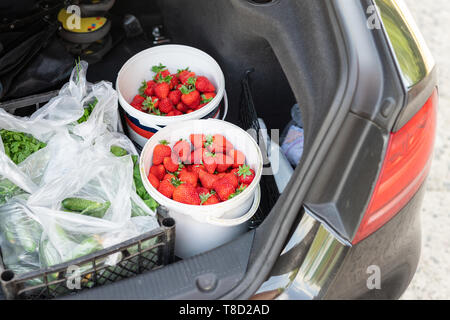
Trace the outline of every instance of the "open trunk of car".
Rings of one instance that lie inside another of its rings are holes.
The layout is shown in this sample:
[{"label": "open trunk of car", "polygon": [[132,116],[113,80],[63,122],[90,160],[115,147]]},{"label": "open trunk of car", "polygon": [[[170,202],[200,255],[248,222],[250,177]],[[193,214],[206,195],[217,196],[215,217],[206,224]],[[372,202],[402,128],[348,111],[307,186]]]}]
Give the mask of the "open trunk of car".
[{"label": "open trunk of car", "polygon": [[[296,102],[300,106],[304,127],[304,150],[302,158],[282,194],[270,194],[274,202],[262,206],[248,233],[230,243],[206,253],[184,260],[179,260],[161,269],[108,285],[83,291],[65,298],[72,299],[140,299],[213,298],[250,298],[269,275],[292,229],[303,215],[303,201],[314,173],[319,167],[321,161],[316,161],[319,148],[339,106],[346,74],[345,54],[340,31],[330,2],[313,0],[303,1],[263,0],[176,0],[144,1],[117,1],[111,12],[113,23],[111,33],[114,39],[120,39],[101,61],[89,67],[88,81],[108,80],[115,83],[116,76],[123,63],[136,53],[150,46],[156,26],[164,26],[158,29],[168,42],[196,47],[208,53],[217,60],[225,75],[229,107],[227,121],[243,126],[242,110],[253,103],[258,118],[262,119],[269,130],[279,130],[279,134],[292,119],[291,108]],[[142,25],[146,35],[124,37],[121,24],[126,13],[135,15]],[[270,175],[262,180],[263,196],[273,190],[274,180]],[[251,92],[251,100],[246,92]]]}]

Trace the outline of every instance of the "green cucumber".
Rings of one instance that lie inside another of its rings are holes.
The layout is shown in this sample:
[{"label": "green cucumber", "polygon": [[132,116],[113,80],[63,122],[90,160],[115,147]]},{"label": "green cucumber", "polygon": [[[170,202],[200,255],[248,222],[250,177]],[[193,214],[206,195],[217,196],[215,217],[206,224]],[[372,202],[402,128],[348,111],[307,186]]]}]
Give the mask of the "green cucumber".
[{"label": "green cucumber", "polygon": [[99,218],[103,218],[109,208],[111,204],[109,201],[102,203],[80,198],[68,198],[62,201],[63,209],[71,211],[80,213],[83,215]]}]

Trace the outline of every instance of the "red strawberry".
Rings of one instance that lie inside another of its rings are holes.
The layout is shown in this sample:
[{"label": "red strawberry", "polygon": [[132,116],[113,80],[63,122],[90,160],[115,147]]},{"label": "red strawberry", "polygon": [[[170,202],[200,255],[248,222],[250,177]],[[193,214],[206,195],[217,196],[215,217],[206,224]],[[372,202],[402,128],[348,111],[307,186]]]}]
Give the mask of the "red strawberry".
[{"label": "red strawberry", "polygon": [[134,108],[140,111],[142,111],[142,105],[131,102],[130,105]]},{"label": "red strawberry", "polygon": [[190,109],[185,113],[188,114],[193,112],[196,110]]},{"label": "red strawberry", "polygon": [[195,150],[191,152],[190,159],[189,158],[190,164],[200,164],[203,162],[205,151],[206,153],[206,149],[202,148],[198,148],[200,149],[195,149]]},{"label": "red strawberry", "polygon": [[145,100],[146,98],[140,95],[136,95],[133,99],[131,103],[131,104],[142,105],[142,104]]},{"label": "red strawberry", "polygon": [[200,103],[200,93],[196,90],[193,91],[188,93],[183,93],[181,97],[182,102],[189,107],[193,108],[194,107],[198,106]]},{"label": "red strawberry", "polygon": [[197,187],[196,190],[197,192],[200,196],[203,195],[209,194],[210,190],[204,187]]},{"label": "red strawberry", "polygon": [[158,165],[162,164],[165,157],[169,157],[170,156],[172,152],[170,147],[168,146],[168,142],[164,140],[163,140],[154,148],[153,155],[153,163],[154,165]]},{"label": "red strawberry", "polygon": [[245,156],[241,151],[234,149],[233,149],[228,152],[228,155],[233,158],[233,168],[237,168],[240,166],[245,164]]},{"label": "red strawberry", "polygon": [[[163,163],[166,170],[170,172],[175,172],[179,169],[179,165],[178,163],[173,161],[172,157],[168,156],[163,159]],[[175,155],[174,157],[176,157]]]},{"label": "red strawberry", "polygon": [[193,107],[195,108],[190,110],[193,110],[190,112],[195,111],[196,111],[202,108],[208,104],[206,103],[202,104],[197,105],[199,106]]},{"label": "red strawberry", "polygon": [[163,181],[167,180],[167,181],[171,182],[178,179],[177,178],[174,174],[173,174],[169,173],[165,175],[162,180]]},{"label": "red strawberry", "polygon": [[194,172],[198,174],[199,174],[199,171],[204,170],[206,170],[203,164],[193,164],[188,167],[189,171]]},{"label": "red strawberry", "polygon": [[226,181],[225,181],[224,178],[217,180],[214,184],[213,188],[216,192],[220,199],[220,200],[224,201],[228,200],[231,195],[235,192],[236,188],[230,183]]},{"label": "red strawberry", "polygon": [[149,181],[155,189],[158,189],[160,184],[160,180],[154,175],[151,173],[149,173],[148,178]]},{"label": "red strawberry", "polygon": [[161,99],[159,103],[159,109],[162,113],[166,113],[166,114],[173,110],[173,105],[170,99],[168,98],[163,98],[165,99]]},{"label": "red strawberry", "polygon": [[205,135],[201,134],[191,134],[190,136],[190,140],[192,144],[194,147],[194,149],[203,148],[206,141]]},{"label": "red strawberry", "polygon": [[174,112],[174,116],[179,116],[184,114],[180,111],[175,109]]},{"label": "red strawberry", "polygon": [[180,140],[174,145],[173,150],[176,155],[178,155],[178,156],[182,162],[186,162],[188,159],[190,155],[191,151],[191,147],[189,143],[185,140]]},{"label": "red strawberry", "polygon": [[164,165],[160,164],[161,165],[155,165],[150,168],[150,173],[154,175],[159,181],[163,180],[164,176],[165,176],[166,172]]},{"label": "red strawberry", "polygon": [[147,83],[147,87],[144,92],[145,95],[148,96],[152,96],[154,95],[154,91],[156,84],[154,81],[148,81]]},{"label": "red strawberry", "polygon": [[235,175],[237,178],[238,176],[238,174],[239,168],[234,168],[228,173],[231,173]]},{"label": "red strawberry", "polygon": [[196,85],[196,89],[201,92],[213,92],[216,90],[213,84],[207,78],[203,76],[198,76],[200,77],[197,77]]},{"label": "red strawberry", "polygon": [[176,188],[173,193],[173,200],[174,200],[181,203],[192,205],[200,205],[201,202],[198,194],[195,187],[190,184],[182,184]]},{"label": "red strawberry", "polygon": [[242,166],[240,166],[238,171],[239,181],[240,183],[248,185],[251,184],[255,176],[255,171],[248,166],[244,165]]},{"label": "red strawberry", "polygon": [[175,114],[174,110],[172,111],[171,111],[165,116],[175,116]]},{"label": "red strawberry", "polygon": [[184,171],[182,172],[180,172],[180,174],[178,176],[181,181],[192,185],[196,187],[198,182],[198,174],[194,173],[195,172]]},{"label": "red strawberry", "polygon": [[219,179],[223,178],[227,173],[225,172],[220,173],[216,174],[216,175],[218,178]]},{"label": "red strawberry", "polygon": [[208,193],[206,194],[200,195],[201,203],[201,205],[211,205],[215,204],[220,203],[220,201],[219,197],[215,194]]},{"label": "red strawberry", "polygon": [[154,91],[156,96],[160,99],[164,99],[168,97],[170,91],[169,84],[165,82],[161,82],[163,83],[158,83],[155,87]]},{"label": "red strawberry", "polygon": [[222,135],[218,134],[216,134],[212,136],[210,135],[206,137],[207,142],[206,140],[205,146],[209,151],[218,153],[219,152],[224,153],[226,154],[229,150],[233,149],[233,145]]},{"label": "red strawberry", "polygon": [[168,96],[171,101],[175,106],[179,104],[180,103],[182,94],[181,91],[177,90],[174,90],[170,92]]},{"label": "red strawberry", "polygon": [[233,160],[230,156],[220,153],[216,153],[216,156],[217,170],[219,173],[227,171],[233,164]]},{"label": "red strawberry", "polygon": [[190,110],[189,107],[184,104],[185,103],[180,102],[176,105],[176,109],[181,112],[183,113],[187,113]]},{"label": "red strawberry", "polygon": [[190,70],[183,70],[178,73],[178,77],[181,83],[183,84],[187,84],[189,78],[193,78],[197,75],[193,72],[188,71]]},{"label": "red strawberry", "polygon": [[208,172],[202,170],[200,171],[199,172],[199,177],[201,184],[204,188],[211,189],[212,189],[214,184],[218,179],[216,175],[208,173]]},{"label": "red strawberry", "polygon": [[239,185],[239,180],[237,176],[232,173],[227,173],[219,180],[225,182],[232,184],[236,189]]},{"label": "red strawberry", "polygon": [[175,189],[174,185],[168,180],[164,180],[162,181],[161,181],[159,186],[158,189],[159,192],[168,198],[172,199],[173,193]]},{"label": "red strawberry", "polygon": [[209,173],[213,173],[215,172],[217,168],[216,155],[207,151],[204,151],[203,156],[203,163],[205,168]]},{"label": "red strawberry", "polygon": [[176,74],[172,74],[171,76],[172,78],[169,85],[170,89],[172,90],[176,88],[180,82]]}]

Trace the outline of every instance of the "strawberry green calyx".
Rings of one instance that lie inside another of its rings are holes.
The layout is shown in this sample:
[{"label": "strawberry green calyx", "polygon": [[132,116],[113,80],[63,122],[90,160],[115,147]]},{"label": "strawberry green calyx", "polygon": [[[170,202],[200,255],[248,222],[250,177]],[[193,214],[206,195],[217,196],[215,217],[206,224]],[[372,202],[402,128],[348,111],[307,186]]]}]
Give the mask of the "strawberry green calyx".
[{"label": "strawberry green calyx", "polygon": [[187,68],[183,69],[178,69],[177,72],[178,75],[184,71],[186,71],[190,72],[190,70],[188,66]]},{"label": "strawberry green calyx", "polygon": [[161,78],[155,81],[158,83],[162,83],[165,82],[169,84],[170,84],[173,78],[173,76],[169,75],[163,78],[159,77]]},{"label": "strawberry green calyx", "polygon": [[177,187],[184,183],[184,182],[180,180],[177,178],[172,178],[170,182],[171,182],[171,184],[175,187]]},{"label": "strawberry green calyx", "polygon": [[239,176],[243,176],[245,178],[248,176],[250,176],[254,174],[250,171],[250,167],[246,165],[241,165],[243,166],[239,166],[238,174]]},{"label": "strawberry green calyx", "polygon": [[166,140],[162,140],[158,142],[160,143],[159,144],[165,145],[169,145],[169,142]]},{"label": "strawberry green calyx", "polygon": [[203,205],[206,201],[207,203],[208,199],[213,195],[210,193],[206,193],[208,194],[200,194],[199,197],[200,195],[201,205]]},{"label": "strawberry green calyx", "polygon": [[153,71],[151,72],[157,73],[161,72],[165,70],[166,70],[167,67],[161,64],[161,63],[157,66],[153,66],[151,70]]},{"label": "strawberry green calyx", "polygon": [[142,81],[141,87],[139,89],[139,93],[142,97],[144,95],[145,91],[148,87],[148,86],[146,81]]},{"label": "strawberry green calyx", "polygon": [[187,81],[187,83],[180,88],[180,90],[182,93],[183,94],[188,94],[196,90],[195,83],[196,85],[197,78],[195,77],[190,77]]},{"label": "strawberry green calyx", "polygon": [[156,109],[155,105],[155,101],[153,101],[152,97],[147,97],[143,103],[143,105],[142,109],[149,112],[150,113],[154,113]]}]

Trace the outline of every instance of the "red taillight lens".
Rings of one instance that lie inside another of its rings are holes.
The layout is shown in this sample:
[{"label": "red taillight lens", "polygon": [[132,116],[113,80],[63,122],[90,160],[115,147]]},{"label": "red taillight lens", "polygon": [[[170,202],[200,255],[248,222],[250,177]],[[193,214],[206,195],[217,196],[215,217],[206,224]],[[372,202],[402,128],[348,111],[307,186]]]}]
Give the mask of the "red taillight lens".
[{"label": "red taillight lens", "polygon": [[387,151],[380,174],[366,212],[362,220],[356,235],[352,243],[355,244],[362,240],[381,227],[403,208],[414,195],[420,187],[427,176],[430,166],[434,143],[436,127],[436,114],[438,98],[436,89],[431,97],[416,115],[397,132],[391,133]]}]

